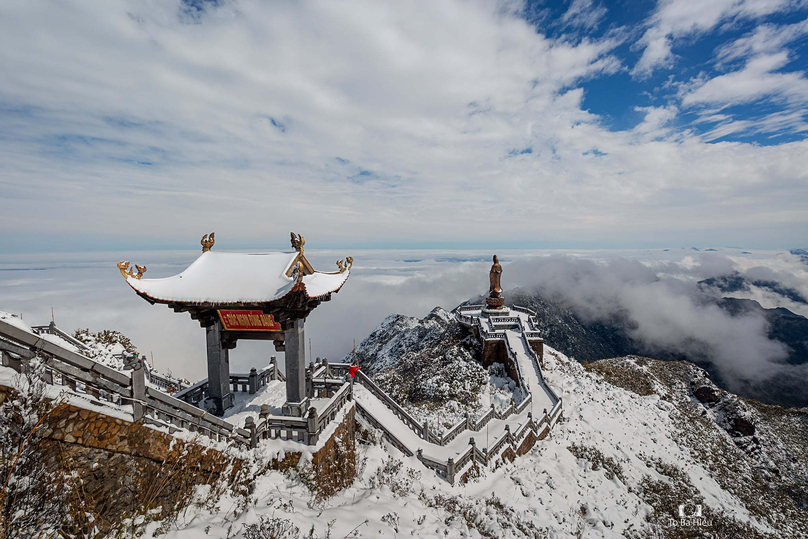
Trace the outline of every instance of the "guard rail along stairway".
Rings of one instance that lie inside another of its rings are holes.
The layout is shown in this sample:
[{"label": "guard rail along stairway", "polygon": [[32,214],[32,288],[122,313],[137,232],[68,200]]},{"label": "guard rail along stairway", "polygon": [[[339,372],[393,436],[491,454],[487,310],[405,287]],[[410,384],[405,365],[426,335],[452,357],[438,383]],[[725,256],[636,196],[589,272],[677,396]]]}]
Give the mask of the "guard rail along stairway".
[{"label": "guard rail along stairway", "polygon": [[[37,333],[33,333],[0,319],[0,350],[3,365],[20,372],[32,369],[30,361],[39,358],[41,362],[41,376],[47,384],[67,386],[73,392],[87,396],[93,404],[101,406],[130,406],[133,420],[165,428],[171,433],[179,429],[195,432],[217,441],[228,441],[241,448],[253,448],[262,439],[276,439],[293,440],[312,445],[317,443],[319,435],[337,414],[352,398],[352,385],[344,380],[319,380],[318,383],[329,398],[321,412],[312,408],[306,419],[261,413],[256,421],[248,417],[244,429],[218,417],[178,397],[198,394],[204,396],[206,379],[172,396],[146,384],[146,375],[142,363],[136,364],[130,373],[123,373],[96,362],[85,356],[67,349]],[[282,380],[283,376],[274,362],[260,372],[253,368],[250,374],[230,374],[232,390],[254,393],[271,380]],[[58,336],[67,335],[59,330]],[[312,390],[316,384],[312,381]]]},{"label": "guard rail along stairway", "polygon": [[[541,373],[541,360],[529,344],[529,340],[539,338],[535,322],[536,313],[521,307],[515,307],[516,317],[490,317],[484,323],[479,315],[482,305],[462,307],[457,315],[458,320],[468,327],[479,327],[481,339],[505,340],[509,357],[515,364],[519,387],[525,388],[524,397],[519,403],[511,402],[508,408],[498,411],[492,406],[482,417],[473,420],[469,415],[440,436],[429,430],[427,423],[420,423],[360,370],[356,374],[356,383],[362,387],[355,389],[357,413],[360,420],[381,431],[391,444],[408,456],[415,455],[427,467],[436,471],[452,484],[476,463],[487,466],[497,460],[507,448],[515,453],[530,433],[538,440],[545,436],[561,415],[563,401],[545,381]],[[462,433],[480,434],[486,428],[487,447],[481,449],[473,436],[466,442],[459,438]],[[336,373],[346,373],[350,364],[330,364],[330,368]],[[536,418],[532,409],[535,404],[543,406],[542,413]]]}]

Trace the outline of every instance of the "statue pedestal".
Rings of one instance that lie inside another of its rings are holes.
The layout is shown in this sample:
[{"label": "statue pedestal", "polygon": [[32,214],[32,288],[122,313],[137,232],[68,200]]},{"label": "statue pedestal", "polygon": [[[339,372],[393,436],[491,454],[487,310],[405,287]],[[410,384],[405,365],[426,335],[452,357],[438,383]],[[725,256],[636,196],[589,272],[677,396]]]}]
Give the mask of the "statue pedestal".
[{"label": "statue pedestal", "polygon": [[305,417],[310,405],[309,399],[305,399],[300,402],[286,402],[282,407],[282,413],[284,416],[295,417]]},{"label": "statue pedestal", "polygon": [[502,316],[507,316],[509,313],[509,309],[504,306],[505,299],[501,297],[487,297],[486,300],[486,306],[481,309],[482,313],[489,315]]}]

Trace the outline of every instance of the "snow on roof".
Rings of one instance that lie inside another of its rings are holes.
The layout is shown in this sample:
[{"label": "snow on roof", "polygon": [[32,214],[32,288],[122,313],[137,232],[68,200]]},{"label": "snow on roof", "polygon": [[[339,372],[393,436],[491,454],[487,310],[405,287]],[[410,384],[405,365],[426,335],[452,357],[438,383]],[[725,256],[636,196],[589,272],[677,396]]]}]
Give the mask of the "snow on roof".
[{"label": "snow on roof", "polygon": [[[229,304],[236,303],[263,303],[279,299],[291,292],[296,280],[286,275],[299,253],[226,253],[209,251],[204,253],[183,272],[171,277],[160,279],[137,279],[133,277],[126,278],[128,284],[136,291],[157,301],[168,302]],[[307,296],[314,298],[338,291],[348,278],[349,272],[343,273],[315,273],[304,276],[302,280]]]}]

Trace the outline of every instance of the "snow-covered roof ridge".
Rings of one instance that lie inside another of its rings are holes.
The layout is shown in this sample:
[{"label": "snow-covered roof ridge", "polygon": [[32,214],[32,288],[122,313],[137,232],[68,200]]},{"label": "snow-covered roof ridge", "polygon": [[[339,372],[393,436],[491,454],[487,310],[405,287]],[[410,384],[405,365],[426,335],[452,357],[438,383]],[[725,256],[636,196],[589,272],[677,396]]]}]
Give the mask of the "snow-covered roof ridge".
[{"label": "snow-covered roof ridge", "polygon": [[337,291],[343,286],[350,274],[350,270],[332,273],[313,271],[304,275],[298,280],[291,270],[303,258],[300,252],[233,253],[205,251],[189,267],[178,275],[159,279],[144,279],[125,274],[126,282],[139,294],[155,301],[200,304],[219,304],[223,305],[264,303],[277,300],[292,292],[302,291],[310,298],[318,298]]}]

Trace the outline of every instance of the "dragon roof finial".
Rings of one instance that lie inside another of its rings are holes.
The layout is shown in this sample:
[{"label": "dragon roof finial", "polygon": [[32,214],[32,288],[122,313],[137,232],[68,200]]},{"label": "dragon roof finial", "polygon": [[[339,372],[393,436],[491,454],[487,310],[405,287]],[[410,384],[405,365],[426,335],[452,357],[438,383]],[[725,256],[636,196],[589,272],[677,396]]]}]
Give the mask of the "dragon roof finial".
[{"label": "dragon roof finial", "polygon": [[297,235],[293,232],[291,232],[291,244],[294,249],[299,252],[303,254],[303,248],[305,244],[305,240],[302,235]]},{"label": "dragon roof finial", "polygon": [[202,253],[210,251],[215,242],[214,234],[212,231],[209,235],[207,234],[204,235],[201,241],[202,249]]}]

